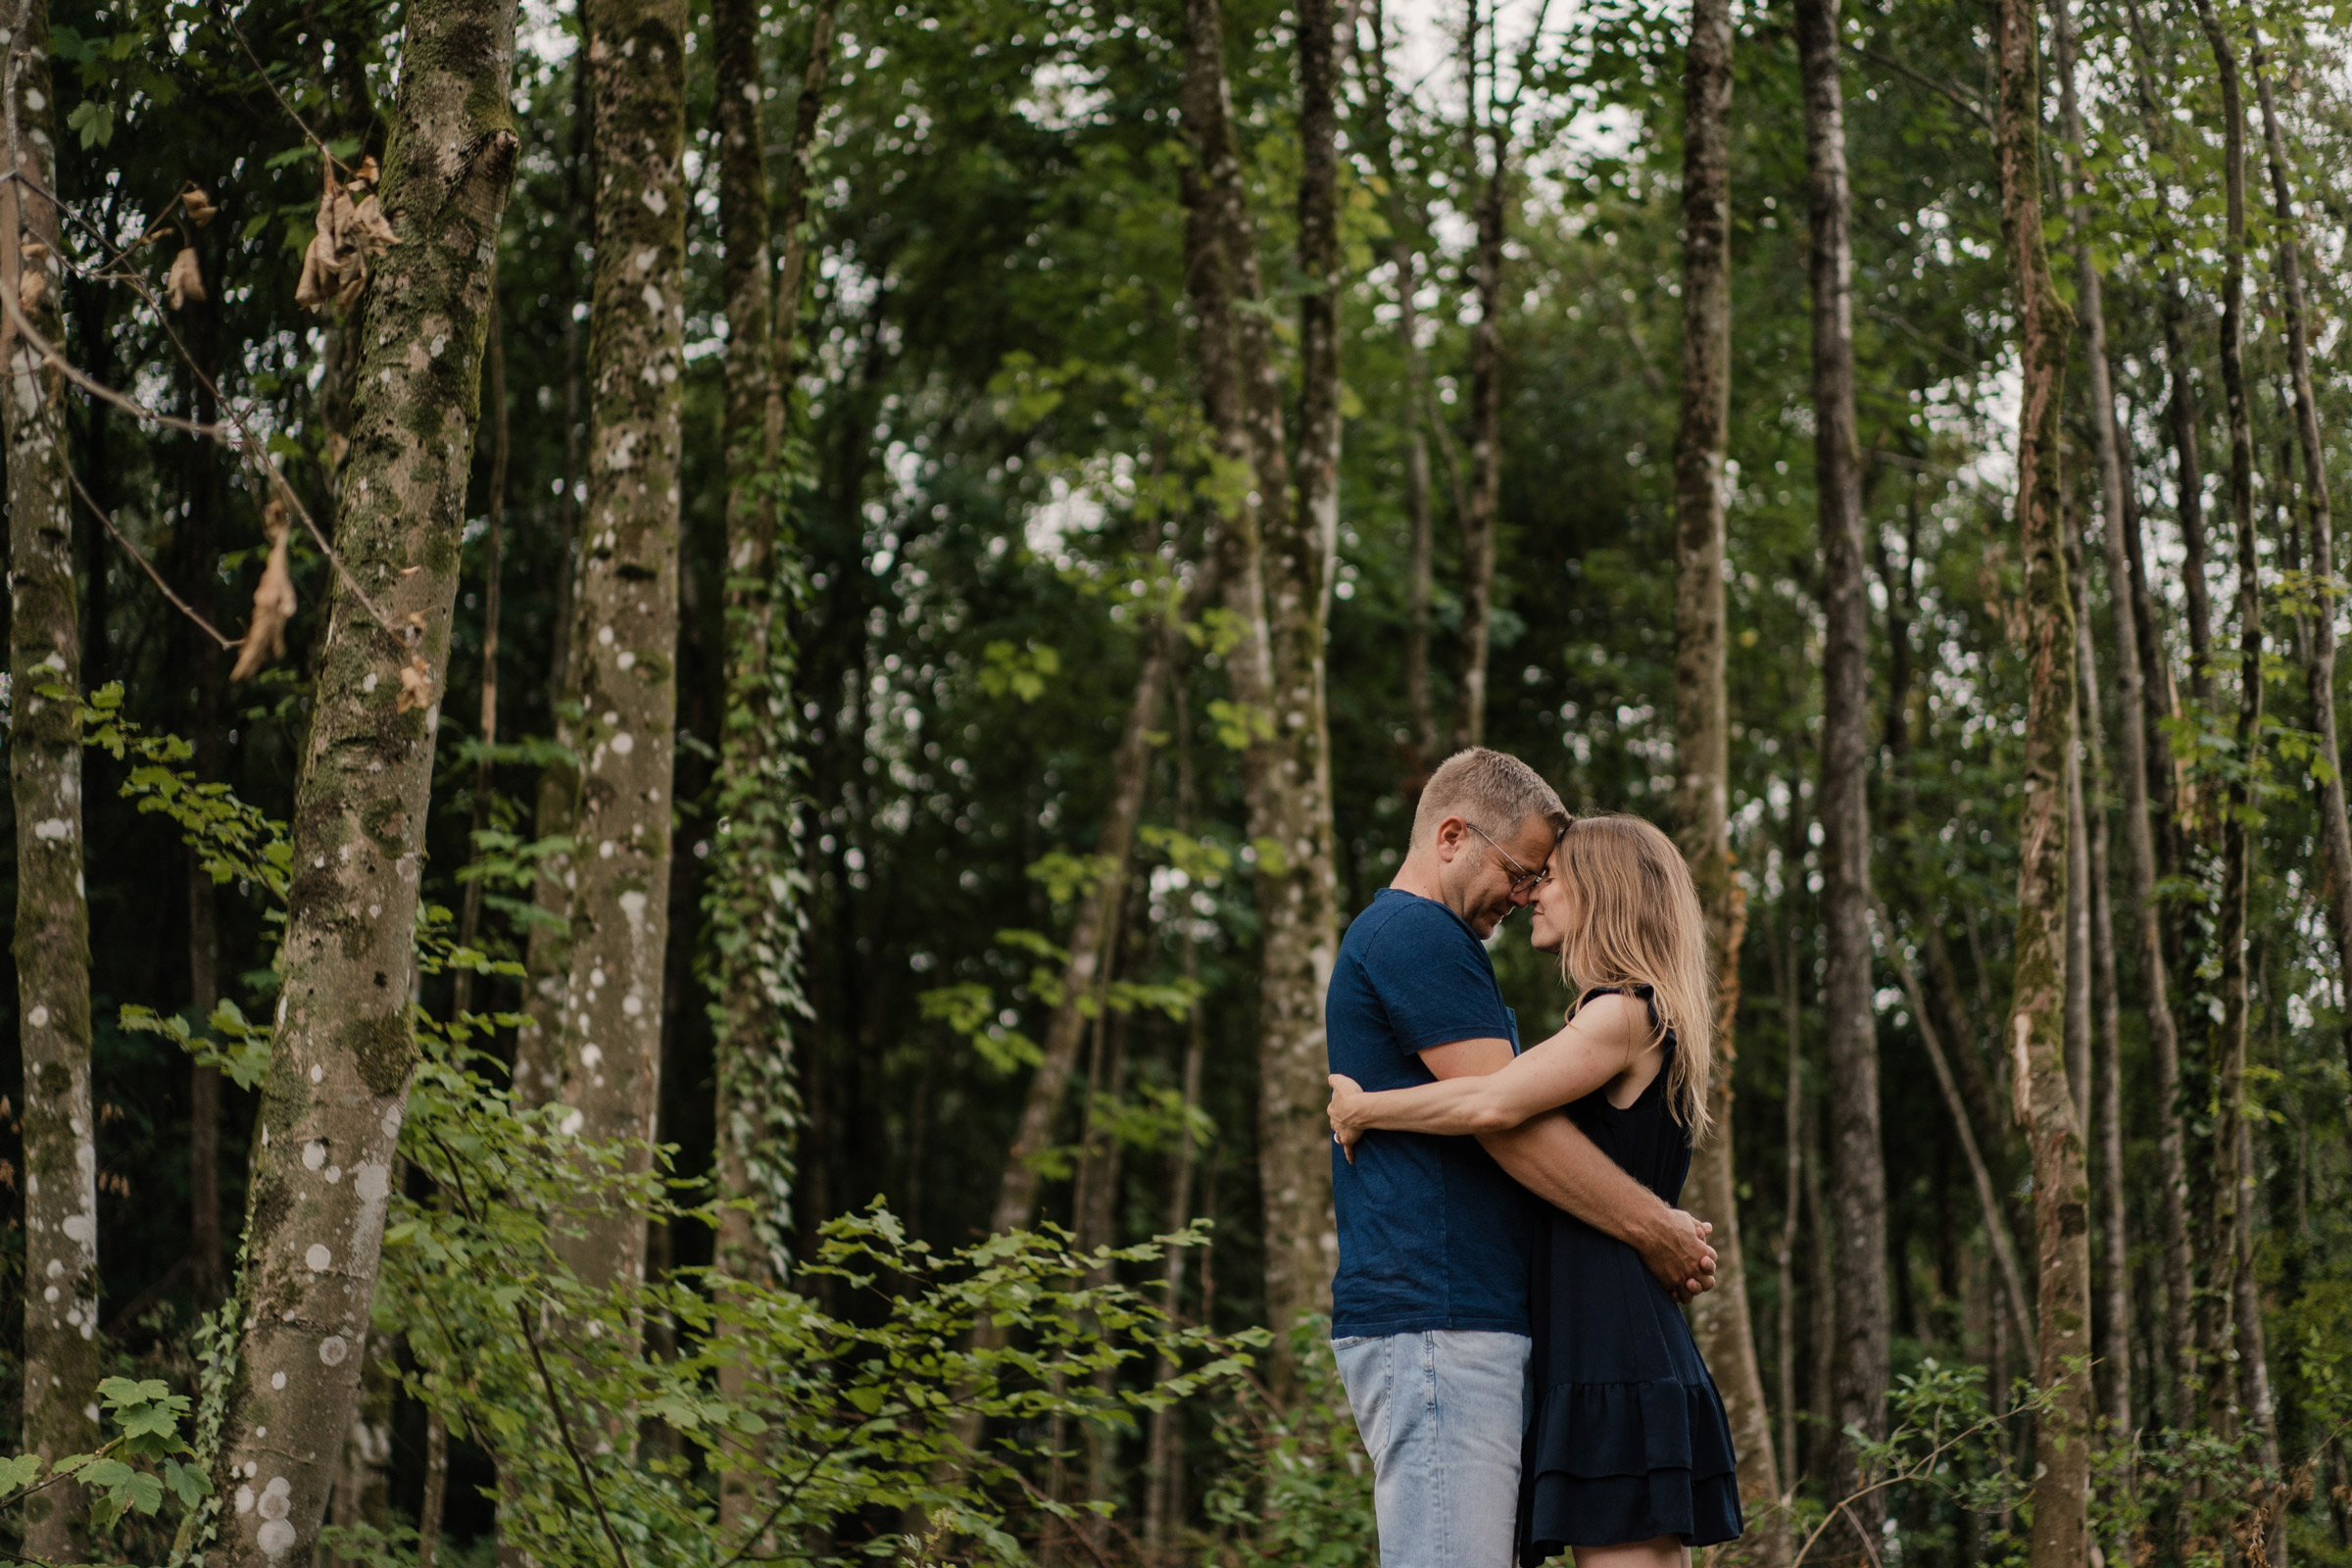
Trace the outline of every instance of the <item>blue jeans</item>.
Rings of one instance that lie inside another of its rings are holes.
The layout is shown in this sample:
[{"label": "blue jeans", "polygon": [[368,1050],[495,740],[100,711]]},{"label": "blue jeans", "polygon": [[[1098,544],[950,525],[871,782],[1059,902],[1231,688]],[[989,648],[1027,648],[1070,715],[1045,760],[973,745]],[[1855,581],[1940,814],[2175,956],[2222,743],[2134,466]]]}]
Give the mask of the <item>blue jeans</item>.
[{"label": "blue jeans", "polygon": [[1346,1338],[1334,1341],[1334,1354],[1367,1451],[1373,1462],[1381,1568],[1509,1568],[1514,1560],[1524,1419],[1524,1385],[1532,1342],[1523,1335],[1476,1331],[1430,1331],[1396,1335]]}]

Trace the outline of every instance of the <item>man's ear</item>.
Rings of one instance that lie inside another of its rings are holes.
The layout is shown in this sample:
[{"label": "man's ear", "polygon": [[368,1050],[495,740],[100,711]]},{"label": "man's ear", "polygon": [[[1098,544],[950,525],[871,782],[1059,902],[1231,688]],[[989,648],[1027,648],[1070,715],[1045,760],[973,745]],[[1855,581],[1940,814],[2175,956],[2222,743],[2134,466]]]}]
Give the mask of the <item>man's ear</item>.
[{"label": "man's ear", "polygon": [[1432,847],[1441,861],[1449,863],[1459,851],[1463,841],[1470,835],[1465,818],[1449,815],[1439,822],[1433,832]]}]

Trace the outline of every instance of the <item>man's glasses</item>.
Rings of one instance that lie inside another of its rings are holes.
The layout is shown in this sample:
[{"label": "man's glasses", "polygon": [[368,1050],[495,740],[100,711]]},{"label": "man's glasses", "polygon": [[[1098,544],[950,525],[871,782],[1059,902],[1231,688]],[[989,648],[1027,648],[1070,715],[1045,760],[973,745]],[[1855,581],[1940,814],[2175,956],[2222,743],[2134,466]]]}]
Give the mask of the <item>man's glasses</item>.
[{"label": "man's glasses", "polygon": [[1551,871],[1548,864],[1533,870],[1526,867],[1519,861],[1485,830],[1464,819],[1464,825],[1480,835],[1508,865],[1513,873],[1510,884],[1510,891],[1514,897],[1525,897],[1540,889],[1550,879]]}]

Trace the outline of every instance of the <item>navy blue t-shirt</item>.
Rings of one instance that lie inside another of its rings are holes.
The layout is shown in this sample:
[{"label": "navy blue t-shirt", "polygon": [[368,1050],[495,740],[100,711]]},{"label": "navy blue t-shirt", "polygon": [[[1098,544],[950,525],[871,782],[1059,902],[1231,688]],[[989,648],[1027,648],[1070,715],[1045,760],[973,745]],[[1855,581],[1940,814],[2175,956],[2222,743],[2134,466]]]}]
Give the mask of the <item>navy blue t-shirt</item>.
[{"label": "navy blue t-shirt", "polygon": [[[1534,1201],[1472,1138],[1374,1130],[1357,1145],[1352,1165],[1334,1144],[1333,1168],[1340,1257],[1333,1290],[1334,1338],[1452,1330],[1529,1333],[1528,1275]],[[1418,1052],[1466,1039],[1498,1038],[1519,1046],[1514,1014],[1503,1003],[1488,954],[1467,923],[1445,905],[1397,890],[1384,888],[1347,929],[1326,1000],[1330,1070],[1352,1078],[1369,1091],[1435,1082]]]}]

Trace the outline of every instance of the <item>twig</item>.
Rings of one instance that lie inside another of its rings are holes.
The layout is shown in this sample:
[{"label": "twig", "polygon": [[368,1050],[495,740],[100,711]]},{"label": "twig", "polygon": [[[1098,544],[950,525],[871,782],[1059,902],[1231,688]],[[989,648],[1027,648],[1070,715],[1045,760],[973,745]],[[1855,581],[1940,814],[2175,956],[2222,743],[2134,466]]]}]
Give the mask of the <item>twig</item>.
[{"label": "twig", "polygon": [[178,595],[146,556],[122,532],[108,514],[90,495],[78,474],[69,465],[67,471],[71,485],[86,507],[108,532],[150,577],[169,601],[225,651],[240,647],[239,641],[227,637]]},{"label": "twig", "polygon": [[1862,58],[1893,72],[1919,85],[1938,94],[1986,128],[1991,128],[1991,120],[1978,102],[1959,89],[1947,83],[1937,81],[1891,57],[1858,43],[1849,43],[1847,48]]},{"label": "twig", "polygon": [[518,1299],[514,1304],[517,1321],[534,1364],[546,1389],[564,1445],[578,1472],[581,1484],[613,1549],[619,1568],[632,1568],[627,1552],[609,1517],[591,1472],[574,1439],[566,1407],[546,1363],[538,1338],[532,1326],[528,1306]]},{"label": "twig", "polygon": [[225,0],[221,0],[218,7],[221,20],[233,35],[258,74],[276,100],[281,109],[311,142],[336,167],[352,172],[351,167],[336,159],[327,143],[311,128],[271,79],[254,48],[235,21]]}]

